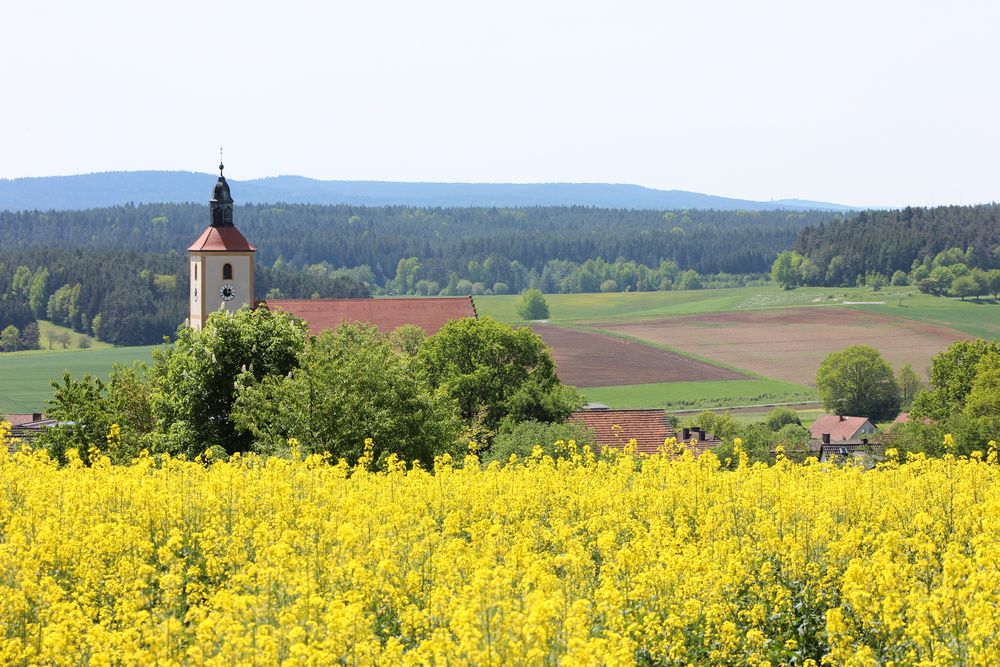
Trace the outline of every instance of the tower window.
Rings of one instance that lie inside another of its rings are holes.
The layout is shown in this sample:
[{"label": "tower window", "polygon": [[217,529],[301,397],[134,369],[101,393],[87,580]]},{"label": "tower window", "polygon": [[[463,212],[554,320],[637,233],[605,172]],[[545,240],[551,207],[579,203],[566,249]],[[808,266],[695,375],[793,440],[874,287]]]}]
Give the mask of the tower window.
[{"label": "tower window", "polygon": [[223,280],[228,280],[232,279],[233,275],[232,268],[232,264],[226,263],[223,267]]},{"label": "tower window", "polygon": [[197,282],[198,276],[198,264],[194,264],[194,280],[196,280]]}]

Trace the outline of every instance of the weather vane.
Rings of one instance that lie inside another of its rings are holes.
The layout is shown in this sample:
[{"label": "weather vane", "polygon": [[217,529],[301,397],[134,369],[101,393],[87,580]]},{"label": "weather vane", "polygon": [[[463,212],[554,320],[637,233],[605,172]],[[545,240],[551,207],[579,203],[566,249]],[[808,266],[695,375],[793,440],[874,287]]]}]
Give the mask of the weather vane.
[{"label": "weather vane", "polygon": [[224,175],[222,174],[224,167],[222,158],[223,154],[223,148],[220,144],[220,161],[219,166],[220,172],[220,176]]}]

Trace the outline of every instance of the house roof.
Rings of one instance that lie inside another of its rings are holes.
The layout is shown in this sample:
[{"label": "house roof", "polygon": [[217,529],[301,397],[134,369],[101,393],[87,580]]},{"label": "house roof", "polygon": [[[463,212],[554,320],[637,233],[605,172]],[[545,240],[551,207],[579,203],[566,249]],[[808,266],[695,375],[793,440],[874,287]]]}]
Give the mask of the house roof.
[{"label": "house roof", "polygon": [[38,421],[42,419],[42,413],[12,413],[5,416],[0,412],[0,421],[7,421],[13,428],[25,424]]},{"label": "house roof", "polygon": [[231,226],[209,226],[188,249],[188,251],[205,252],[253,252],[257,249],[248,241],[236,227]]},{"label": "house roof", "polygon": [[388,333],[405,324],[413,324],[422,328],[428,335],[432,335],[451,320],[469,317],[476,318],[477,314],[471,296],[459,297],[395,298],[369,298],[326,300],[268,300],[261,304],[272,310],[279,310],[290,313],[306,321],[312,334],[316,335],[325,330],[334,329],[342,323],[357,322],[373,324],[384,333]]},{"label": "house roof", "polygon": [[822,415],[815,420],[810,428],[812,438],[821,438],[823,434],[829,433],[832,441],[852,439],[865,424],[870,424],[869,420],[864,417],[833,415]]},{"label": "house roof", "polygon": [[[637,444],[637,453],[650,455],[658,452],[666,439],[677,437],[668,420],[666,412],[661,409],[643,409],[621,410],[590,409],[574,412],[569,416],[569,421],[586,426],[594,432],[596,443],[602,447],[624,448],[633,438]],[[718,438],[709,435],[701,439],[694,447],[696,455],[720,443]]]}]

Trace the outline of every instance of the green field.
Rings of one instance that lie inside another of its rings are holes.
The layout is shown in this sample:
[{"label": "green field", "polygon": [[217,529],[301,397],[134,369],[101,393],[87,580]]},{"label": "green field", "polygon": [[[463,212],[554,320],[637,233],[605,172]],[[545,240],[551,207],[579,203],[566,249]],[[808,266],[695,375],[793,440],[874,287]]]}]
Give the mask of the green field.
[{"label": "green field", "polygon": [[1000,339],[1000,303],[990,300],[974,301],[932,296],[918,293],[893,299],[881,299],[887,303],[878,305],[856,305],[851,307],[887,316],[898,317],[940,326],[953,328],[975,337],[990,339]]},{"label": "green field", "polygon": [[819,399],[816,391],[806,386],[775,380],[760,378],[761,379],[663,383],[601,387],[580,389],[588,401],[603,403],[615,408],[667,408],[676,410],[694,408],[722,407],[815,401]]},{"label": "green field", "polygon": [[51,381],[60,379],[64,371],[69,371],[75,378],[87,374],[106,378],[114,364],[130,365],[136,360],[151,362],[151,350],[156,346],[145,346],[67,351],[32,351],[0,354],[0,413],[45,411],[46,401],[52,397]]}]

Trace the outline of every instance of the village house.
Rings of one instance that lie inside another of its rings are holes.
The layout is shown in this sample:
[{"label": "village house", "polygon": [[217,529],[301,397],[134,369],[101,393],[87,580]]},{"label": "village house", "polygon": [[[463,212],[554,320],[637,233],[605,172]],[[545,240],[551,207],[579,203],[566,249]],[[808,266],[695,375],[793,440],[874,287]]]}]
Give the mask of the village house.
[{"label": "village house", "polygon": [[822,440],[826,442],[835,442],[859,439],[865,435],[875,433],[878,429],[869,419],[862,417],[835,415],[822,415],[815,420],[810,428],[811,438],[815,440]]},{"label": "village house", "polygon": [[659,452],[667,439],[672,438],[682,441],[697,455],[720,444],[720,439],[697,428],[685,428],[679,433],[675,432],[666,412],[661,409],[608,409],[603,406],[573,412],[569,417],[569,421],[586,427],[593,431],[596,442],[602,449],[607,447],[624,449],[633,438],[636,442],[637,454],[651,455]]}]

